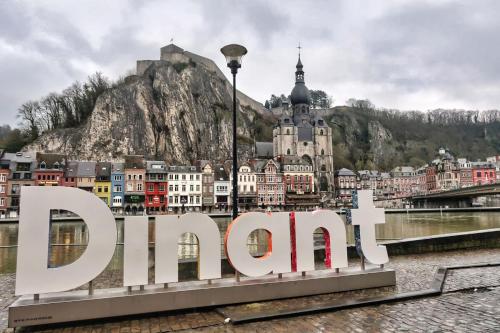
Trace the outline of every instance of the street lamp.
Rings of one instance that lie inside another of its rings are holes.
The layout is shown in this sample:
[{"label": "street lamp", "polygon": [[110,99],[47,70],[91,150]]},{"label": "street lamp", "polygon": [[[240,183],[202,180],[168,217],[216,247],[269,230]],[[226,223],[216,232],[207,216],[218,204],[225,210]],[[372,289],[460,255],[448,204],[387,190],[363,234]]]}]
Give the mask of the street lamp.
[{"label": "street lamp", "polygon": [[232,156],[233,162],[233,205],[232,220],[236,219],[238,215],[238,198],[237,175],[237,155],[236,114],[236,75],[239,67],[241,69],[241,61],[243,56],[247,53],[247,49],[241,45],[235,44],[230,44],[221,48],[221,53],[226,57],[227,65],[231,70],[233,77],[233,152]]}]

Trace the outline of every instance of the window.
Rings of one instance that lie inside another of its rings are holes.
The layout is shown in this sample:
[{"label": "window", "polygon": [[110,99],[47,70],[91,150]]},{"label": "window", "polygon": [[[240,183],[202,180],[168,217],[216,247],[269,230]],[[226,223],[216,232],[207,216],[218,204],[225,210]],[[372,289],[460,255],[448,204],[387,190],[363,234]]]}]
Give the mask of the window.
[{"label": "window", "polygon": [[175,187],[175,191],[178,191],[179,189],[178,185],[176,183]]},{"label": "window", "polygon": [[324,155],[324,149],[321,149],[321,155]]},{"label": "window", "polygon": [[102,192],[102,188],[100,185],[97,189],[97,192],[100,193]]},{"label": "window", "polygon": [[40,164],[40,169],[46,169],[46,164],[43,160]]},{"label": "window", "polygon": [[169,185],[169,191],[172,192],[173,190],[173,185]]},{"label": "window", "polygon": [[290,149],[287,149],[287,155],[290,155],[291,154]]},{"label": "window", "polygon": [[200,196],[196,196],[196,204],[200,204]]},{"label": "window", "polygon": [[5,174],[0,174],[0,182],[6,182],[7,178]]},{"label": "window", "polygon": [[165,192],[165,185],[163,184],[159,184],[159,191],[163,192],[164,190]]},{"label": "window", "polygon": [[127,191],[132,191],[133,189],[133,187],[131,183],[128,183],[127,186]]},{"label": "window", "polygon": [[140,183],[138,184],[137,185],[137,191],[142,191],[143,189],[143,187],[141,183]]},{"label": "window", "polygon": [[154,190],[154,184],[149,184],[148,186],[148,190],[149,192],[153,192]]},{"label": "window", "polygon": [[5,185],[0,185],[0,193],[5,193]]},{"label": "window", "polygon": [[132,179],[132,175],[129,174],[128,176],[128,180],[131,180]]},{"label": "window", "polygon": [[139,174],[138,177],[139,180],[142,180],[143,177],[142,174]]},{"label": "window", "polygon": [[288,128],[286,131],[287,136],[288,135],[290,134],[290,130]]},{"label": "window", "polygon": [[193,176],[191,173],[190,178],[191,181],[194,180],[194,174]]},{"label": "window", "polygon": [[19,194],[19,184],[13,184],[11,190],[11,194]]},{"label": "window", "polygon": [[122,192],[122,186],[120,185],[115,185],[113,189],[114,192]]},{"label": "window", "polygon": [[185,192],[186,190],[186,185],[183,184],[182,186],[182,190],[180,191]]},{"label": "window", "polygon": [[190,191],[194,191],[194,185],[190,185]]},{"label": "window", "polygon": [[184,174],[182,174],[182,180],[186,180],[186,175]]},{"label": "window", "polygon": [[320,135],[323,135],[323,130],[321,128],[320,132]]},{"label": "window", "polygon": [[196,185],[196,191],[200,191],[200,185]]},{"label": "window", "polygon": [[5,198],[0,198],[0,206],[5,206]]},{"label": "window", "polygon": [[171,204],[173,203],[173,196],[169,196],[168,202]]}]

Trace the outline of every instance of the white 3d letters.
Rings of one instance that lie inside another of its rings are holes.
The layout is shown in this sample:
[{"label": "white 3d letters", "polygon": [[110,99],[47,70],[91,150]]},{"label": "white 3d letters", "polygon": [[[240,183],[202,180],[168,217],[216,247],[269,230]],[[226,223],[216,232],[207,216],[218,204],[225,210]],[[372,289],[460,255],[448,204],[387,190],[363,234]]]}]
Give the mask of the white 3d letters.
[{"label": "white 3d letters", "polygon": [[155,234],[156,239],[155,250],[155,283],[169,283],[178,281],[178,240],[181,235],[188,232],[193,233],[197,236],[199,243],[199,266],[198,277],[200,280],[209,279],[216,279],[221,277],[221,260],[220,237],[219,229],[214,221],[207,215],[200,213],[189,213],[179,216],[160,216],[156,217]]},{"label": "white 3d letters", "polygon": [[[291,271],[290,244],[289,217],[289,213],[273,213],[269,215],[257,212],[250,212],[240,216],[233,221],[228,228],[226,235],[226,253],[233,267],[240,272],[248,276],[256,277],[270,273],[285,273]],[[258,229],[264,229],[271,233],[272,249],[272,253],[263,258],[254,258],[249,252],[247,246],[247,239],[250,233]]]},{"label": "white 3d letters", "polygon": [[124,286],[147,285],[148,281],[148,228],[149,221],[147,216],[133,216],[135,217],[126,216],[124,223],[124,260],[123,283]]},{"label": "white 3d letters", "polygon": [[389,261],[386,247],[377,245],[375,231],[375,224],[381,224],[385,223],[384,208],[375,208],[373,202],[373,195],[371,190],[360,190],[358,193],[358,209],[351,209],[352,219],[352,224],[360,226],[361,245],[364,255],[368,261],[374,264],[384,264]]},{"label": "white 3d letters", "polygon": [[[66,187],[43,187],[25,186],[21,191],[17,262],[16,283],[15,295],[46,293],[72,289],[80,286],[93,279],[103,271],[113,256],[117,237],[115,220],[111,212],[104,202],[92,194],[78,189]],[[87,225],[89,237],[87,248],[78,260],[70,264],[54,268],[48,268],[48,244],[50,236],[50,210],[67,210],[79,215]]]},{"label": "white 3d letters", "polygon": [[296,242],[297,264],[297,271],[311,271],[315,269],[314,254],[314,231],[318,228],[322,228],[329,232],[330,237],[332,265],[331,268],[342,268],[348,266],[346,243],[346,232],[344,223],[341,219],[335,212],[327,210],[320,210],[313,212],[299,212],[295,213],[296,223]]}]

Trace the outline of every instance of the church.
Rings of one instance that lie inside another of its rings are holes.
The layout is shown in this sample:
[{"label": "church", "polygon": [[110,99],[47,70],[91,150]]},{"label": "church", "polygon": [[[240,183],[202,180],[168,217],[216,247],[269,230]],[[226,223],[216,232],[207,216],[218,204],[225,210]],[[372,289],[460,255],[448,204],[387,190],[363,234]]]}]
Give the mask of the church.
[{"label": "church", "polygon": [[284,103],[279,121],[273,130],[273,156],[276,161],[282,163],[291,158],[301,159],[302,164],[307,164],[311,166],[314,173],[314,179],[316,192],[326,192],[333,191],[333,159],[332,130],[323,118],[318,115],[310,108],[311,102],[310,92],[305,84],[303,67],[299,53],[299,58],[296,66],[295,79],[295,85],[291,92],[290,99],[291,107]]}]

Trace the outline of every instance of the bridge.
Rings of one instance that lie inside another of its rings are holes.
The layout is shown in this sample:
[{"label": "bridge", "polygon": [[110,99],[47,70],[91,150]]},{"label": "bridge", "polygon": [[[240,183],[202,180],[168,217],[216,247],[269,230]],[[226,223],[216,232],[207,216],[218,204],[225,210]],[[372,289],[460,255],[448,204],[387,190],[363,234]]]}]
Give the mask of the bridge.
[{"label": "bridge", "polygon": [[500,183],[491,184],[467,187],[446,191],[431,193],[423,195],[417,195],[406,198],[416,207],[423,207],[427,208],[443,206],[456,207],[469,207],[473,206],[478,197],[486,197],[495,196],[500,194]]}]

